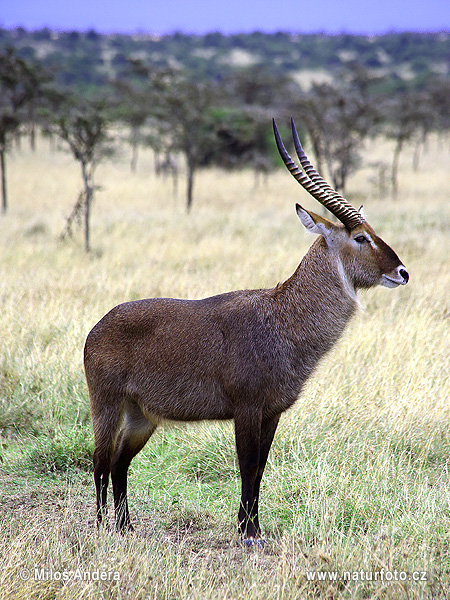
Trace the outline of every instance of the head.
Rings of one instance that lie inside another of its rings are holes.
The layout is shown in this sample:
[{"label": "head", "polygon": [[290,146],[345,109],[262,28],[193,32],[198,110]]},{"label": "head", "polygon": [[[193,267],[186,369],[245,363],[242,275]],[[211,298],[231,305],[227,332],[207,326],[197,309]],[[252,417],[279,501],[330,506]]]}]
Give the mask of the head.
[{"label": "head", "polygon": [[406,284],[409,278],[409,274],[394,251],[379,237],[375,233],[368,223],[364,222],[349,230],[342,224],[333,222],[303,208],[297,203],[296,208],[299,218],[309,232],[323,236],[328,249],[340,262],[348,279],[356,289],[369,288],[378,285],[391,288]]},{"label": "head", "polygon": [[342,266],[347,277],[355,289],[372,287],[378,285],[391,288],[406,284],[409,279],[409,274],[394,251],[378,236],[362,215],[328,184],[315,170],[309,162],[300,143],[293,121],[291,119],[295,148],[301,164],[302,170],[295,164],[285,149],[275,123],[273,122],[275,137],[279,152],[288,169],[294,177],[309,193],[332,213],[341,223],[335,223],[303,208],[297,204],[297,213],[304,226],[311,232],[323,236],[328,249],[334,254]]}]

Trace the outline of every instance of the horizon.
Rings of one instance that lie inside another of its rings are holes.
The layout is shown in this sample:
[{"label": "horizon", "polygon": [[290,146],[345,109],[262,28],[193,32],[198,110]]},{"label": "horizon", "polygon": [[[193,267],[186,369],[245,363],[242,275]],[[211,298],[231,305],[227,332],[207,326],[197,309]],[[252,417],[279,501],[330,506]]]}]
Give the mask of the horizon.
[{"label": "horizon", "polygon": [[379,0],[375,3],[353,0],[337,3],[333,0],[318,0],[306,10],[295,10],[290,0],[235,0],[216,2],[212,0],[192,0],[188,3],[177,0],[166,0],[162,3],[158,0],[78,0],[76,6],[68,0],[42,0],[38,3],[33,0],[15,0],[0,8],[0,28],[11,30],[21,28],[32,32],[47,28],[51,31],[61,32],[76,31],[81,33],[93,30],[104,35],[154,35],[163,36],[178,33],[201,36],[217,32],[227,36],[259,32],[269,34],[280,32],[296,35],[307,35],[312,34],[377,36],[396,33],[448,33],[450,29],[450,6],[443,5],[442,0],[428,0],[426,7],[421,0]]},{"label": "horizon", "polygon": [[163,32],[138,29],[129,31],[101,30],[95,27],[79,28],[59,28],[47,26],[26,27],[22,25],[6,26],[0,22],[0,29],[12,32],[22,30],[30,34],[47,30],[52,33],[61,34],[66,34],[75,32],[81,34],[85,34],[93,32],[99,35],[110,36],[154,37],[169,37],[177,34],[192,37],[202,37],[213,34],[219,34],[225,37],[256,34],[271,35],[283,34],[291,36],[315,36],[320,35],[332,37],[345,35],[357,37],[366,37],[373,38],[391,35],[412,34],[435,35],[450,35],[450,28],[424,30],[414,29],[391,29],[374,33],[359,31],[350,31],[346,30],[336,31],[319,30],[302,31],[283,29],[274,31],[270,31],[258,29],[242,31],[226,32],[215,30],[200,32],[181,30],[175,30]]}]

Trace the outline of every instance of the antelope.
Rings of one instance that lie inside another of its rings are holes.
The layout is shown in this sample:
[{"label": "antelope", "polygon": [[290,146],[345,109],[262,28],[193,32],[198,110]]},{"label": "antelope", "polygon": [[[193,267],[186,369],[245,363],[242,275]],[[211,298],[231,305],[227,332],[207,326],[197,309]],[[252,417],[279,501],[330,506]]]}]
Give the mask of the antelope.
[{"label": "antelope", "polygon": [[254,172],[254,184],[256,189],[259,183],[267,183],[269,175],[273,167],[271,161],[267,157],[262,154],[257,153],[253,156],[252,165]]},{"label": "antelope", "polygon": [[235,440],[242,486],[237,528],[245,545],[263,544],[258,512],[260,485],[269,452],[281,414],[293,405],[318,362],[336,343],[356,310],[358,290],[380,285],[391,288],[408,283],[409,275],[396,253],[375,232],[360,213],[322,179],[307,159],[292,120],[292,133],[301,168],[294,163],[284,146],[276,125],[273,121],[276,144],[286,167],[305,190],[338,219],[336,223],[296,205],[297,216],[308,231],[318,235],[292,276],[270,289],[238,290],[199,300],[156,298],[126,302],[115,307],[96,324],[87,336],[84,351],[84,361],[95,438],[94,465],[98,525],[106,518],[107,490],[111,474],[117,530],[122,533],[132,529],[127,499],[127,472],[132,459],[144,446],[157,427],[167,421],[234,420]]},{"label": "antelope", "polygon": [[160,175],[166,176],[170,174],[173,177],[177,177],[178,173],[178,165],[176,159],[170,152],[166,152],[166,153],[162,159],[157,155],[155,158],[155,174]]},{"label": "antelope", "polygon": [[158,154],[155,153],[155,172],[157,176],[162,176],[164,180],[170,176],[172,180],[172,184],[173,194],[175,198],[177,195],[178,183],[179,167],[176,158],[168,150],[162,159]]}]

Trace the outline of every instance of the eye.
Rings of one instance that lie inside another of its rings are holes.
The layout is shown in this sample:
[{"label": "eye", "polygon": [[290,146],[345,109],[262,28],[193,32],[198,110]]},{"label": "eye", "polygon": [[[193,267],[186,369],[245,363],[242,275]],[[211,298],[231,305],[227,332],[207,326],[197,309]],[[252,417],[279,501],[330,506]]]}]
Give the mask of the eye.
[{"label": "eye", "polygon": [[364,235],[359,235],[353,239],[360,244],[366,243],[368,241]]}]

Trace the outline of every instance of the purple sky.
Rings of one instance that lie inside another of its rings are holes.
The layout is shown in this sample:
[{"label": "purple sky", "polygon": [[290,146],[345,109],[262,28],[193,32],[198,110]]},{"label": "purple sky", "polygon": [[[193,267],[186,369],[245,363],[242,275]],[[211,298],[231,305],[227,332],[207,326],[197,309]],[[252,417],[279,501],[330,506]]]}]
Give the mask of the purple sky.
[{"label": "purple sky", "polygon": [[46,27],[59,30],[86,30],[92,28],[100,32],[124,32],[170,33],[177,30],[188,33],[205,33],[215,31],[226,33],[250,32],[257,30],[271,32],[280,30],[296,32],[363,33],[372,34],[394,31],[433,31],[450,30],[450,4],[448,0],[274,0],[154,0],[2,0],[0,8],[0,26],[9,28],[20,26],[30,29]]}]

